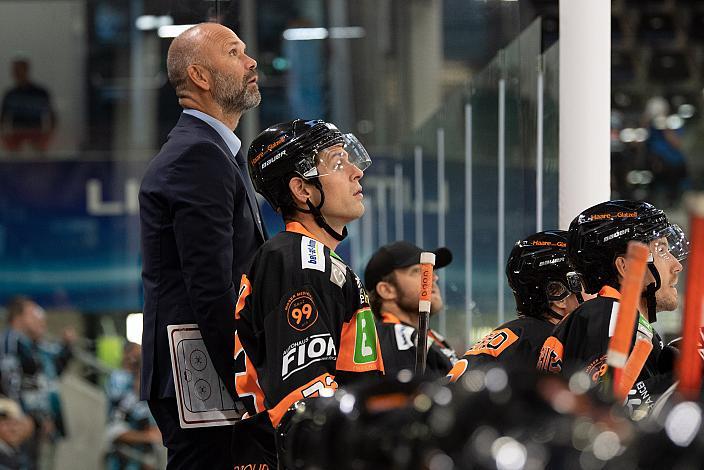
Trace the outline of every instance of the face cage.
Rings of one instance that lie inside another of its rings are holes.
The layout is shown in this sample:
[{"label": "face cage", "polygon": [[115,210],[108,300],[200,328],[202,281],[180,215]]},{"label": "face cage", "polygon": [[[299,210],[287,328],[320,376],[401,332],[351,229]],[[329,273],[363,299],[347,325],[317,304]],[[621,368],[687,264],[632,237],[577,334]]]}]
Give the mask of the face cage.
[{"label": "face cage", "polygon": [[[371,158],[362,143],[352,133],[342,135],[341,149],[347,154],[347,158],[345,162],[355,166],[362,171],[366,170],[371,164]],[[298,174],[305,179],[309,179],[329,175],[334,171],[338,171],[341,168],[329,168],[325,165],[319,164],[318,157],[325,149],[333,147],[341,144],[337,143],[329,146],[324,149],[317,149],[311,154],[296,163],[295,167]]]},{"label": "face cage", "polygon": [[[657,253],[662,257],[666,258],[669,254],[681,262],[685,260],[689,253],[689,247],[690,243],[682,229],[676,224],[671,224],[665,228],[659,231],[655,231],[647,237],[650,243],[664,238],[667,242],[656,242],[654,249],[658,252],[658,247],[663,243],[664,249],[662,253]],[[648,258],[649,263],[654,262],[654,253],[651,251]]]},{"label": "face cage", "polygon": [[[582,292],[583,281],[581,275],[574,271],[572,271],[565,274],[565,281],[552,280],[548,282],[545,289],[547,297],[549,301],[559,301],[564,299],[571,294],[578,294]],[[555,294],[551,295],[550,292],[551,291],[550,286],[558,283],[564,290],[555,296]]]}]

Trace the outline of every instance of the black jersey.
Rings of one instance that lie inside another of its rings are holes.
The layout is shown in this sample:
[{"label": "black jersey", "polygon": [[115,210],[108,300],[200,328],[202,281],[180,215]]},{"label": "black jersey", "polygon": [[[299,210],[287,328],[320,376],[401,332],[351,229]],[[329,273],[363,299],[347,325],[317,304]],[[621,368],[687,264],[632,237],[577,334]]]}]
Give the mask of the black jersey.
[{"label": "black jersey", "polygon": [[[545,372],[556,373],[573,373],[580,370],[585,371],[590,377],[593,383],[602,383],[608,370],[606,359],[609,342],[614,333],[618,314],[620,293],[612,287],[604,286],[597,297],[582,304],[573,312],[559,323],[552,334],[545,342],[542,348],[538,362],[538,369]],[[641,315],[634,324],[632,347],[635,342],[639,322],[652,330],[653,349],[637,381],[644,381],[663,373],[657,361],[664,347],[660,336],[652,328],[645,318]]]},{"label": "black jersey", "polygon": [[502,324],[472,346],[455,365],[448,375],[452,383],[464,374],[465,370],[492,364],[504,364],[513,367],[534,369],[544,342],[553,331],[554,325],[543,319],[525,316],[515,319]]},{"label": "black jersey", "polygon": [[262,246],[256,254],[248,275],[243,276],[236,311],[235,359],[241,371],[236,374],[236,389],[251,415],[267,410],[271,424],[276,426],[281,417],[294,402],[307,397],[318,396],[322,390],[337,388],[337,373],[383,372],[384,368],[373,316],[368,303],[368,296],[358,276],[332,251],[314,238],[300,223],[289,223],[285,232],[280,233]]},{"label": "black jersey", "polygon": [[[404,369],[414,371],[416,359],[416,349],[417,329],[400,321],[396,316],[387,312],[383,312],[381,321],[376,324],[384,363],[385,373],[394,378],[398,372]],[[445,376],[458,359],[455,352],[442,335],[430,329],[428,333],[428,348],[426,368],[426,376],[433,378]]]}]

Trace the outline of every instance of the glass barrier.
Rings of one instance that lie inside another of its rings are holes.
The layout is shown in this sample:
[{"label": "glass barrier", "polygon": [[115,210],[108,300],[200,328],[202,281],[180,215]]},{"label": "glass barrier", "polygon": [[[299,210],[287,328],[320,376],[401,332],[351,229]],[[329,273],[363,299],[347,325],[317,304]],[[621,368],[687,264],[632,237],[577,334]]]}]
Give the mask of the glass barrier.
[{"label": "glass barrier", "polygon": [[543,132],[538,135],[543,135],[542,156],[542,205],[542,226],[546,229],[558,227],[558,203],[559,183],[558,179],[559,161],[559,43],[554,43],[542,56],[539,78],[542,74],[542,106],[538,108],[542,110],[542,120]]},{"label": "glass barrier", "polygon": [[[363,219],[354,225],[350,241],[353,266],[359,273],[374,250],[387,241],[406,239],[428,249],[446,245],[453,253],[453,263],[437,272],[447,311],[431,319],[431,325],[447,337],[460,350],[503,321],[514,318],[514,301],[505,279],[505,262],[515,241],[536,231],[537,184],[538,102],[541,26],[537,20],[507,46],[480,72],[462,86],[446,96],[438,110],[405,139],[400,158],[377,157],[363,180],[367,210]],[[556,199],[542,198],[540,214],[544,221],[556,220]],[[557,145],[556,139],[548,138],[550,145]],[[555,148],[550,155],[557,156]]]}]

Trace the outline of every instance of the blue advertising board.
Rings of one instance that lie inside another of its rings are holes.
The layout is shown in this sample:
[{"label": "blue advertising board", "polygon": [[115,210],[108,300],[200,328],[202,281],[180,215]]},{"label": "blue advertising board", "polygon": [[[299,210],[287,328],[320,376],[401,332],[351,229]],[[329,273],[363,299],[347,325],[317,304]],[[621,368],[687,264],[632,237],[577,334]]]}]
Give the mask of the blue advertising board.
[{"label": "blue advertising board", "polygon": [[0,301],[5,302],[13,295],[22,294],[31,296],[47,307],[70,307],[90,312],[125,311],[141,311],[142,298],[141,293],[139,245],[138,188],[145,163],[64,161],[60,162],[39,161],[35,162],[0,162]]},{"label": "blue advertising board", "polygon": [[[140,312],[144,300],[142,293],[138,195],[140,182],[147,162],[73,161],[26,161],[22,162],[0,162],[0,303],[5,304],[10,297],[20,294],[31,296],[46,308],[72,308],[87,313]],[[284,228],[280,218],[267,204],[262,204],[263,217],[270,234]]]}]

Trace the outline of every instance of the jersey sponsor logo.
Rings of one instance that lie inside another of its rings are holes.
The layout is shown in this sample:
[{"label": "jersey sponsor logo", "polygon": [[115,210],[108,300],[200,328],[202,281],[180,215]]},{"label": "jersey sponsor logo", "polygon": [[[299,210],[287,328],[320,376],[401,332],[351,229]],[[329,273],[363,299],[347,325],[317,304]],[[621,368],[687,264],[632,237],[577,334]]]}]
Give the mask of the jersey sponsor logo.
[{"label": "jersey sponsor logo", "polygon": [[586,366],[585,371],[590,378],[593,384],[599,383],[606,374],[608,370],[608,366],[606,362],[607,355],[602,355],[602,356],[592,361]]},{"label": "jersey sponsor logo", "polygon": [[359,277],[353,271],[353,273],[358,290],[359,294],[360,307],[367,306],[369,305],[369,297]]},{"label": "jersey sponsor logo", "polygon": [[625,401],[625,406],[628,410],[628,414],[633,419],[637,421],[650,414],[655,405],[651,396],[644,382],[641,381],[636,384],[634,388],[630,390]]},{"label": "jersey sponsor logo", "polygon": [[318,311],[312,296],[308,291],[298,291],[291,296],[287,301],[285,305],[286,316],[289,324],[292,328],[298,331],[304,331],[314,324],[318,318]]},{"label": "jersey sponsor logo", "polygon": [[270,468],[267,464],[263,463],[254,463],[250,464],[245,464],[235,465],[233,470],[270,470]]},{"label": "jersey sponsor logo", "polygon": [[484,354],[496,357],[500,356],[509,346],[518,340],[518,336],[514,332],[507,328],[493,331],[487,335],[468,350],[464,355],[475,355]]},{"label": "jersey sponsor logo", "polygon": [[346,272],[347,266],[341,261],[331,256],[330,260],[331,262],[331,272],[330,281],[342,288],[346,281]]},{"label": "jersey sponsor logo", "polygon": [[537,368],[540,371],[556,374],[560,373],[562,369],[562,360],[564,348],[562,343],[558,339],[551,335],[545,342],[542,347],[538,361]]},{"label": "jersey sponsor logo", "polygon": [[301,251],[302,269],[311,269],[325,272],[325,258],[323,245],[315,240],[308,237],[303,236],[301,242]]},{"label": "jersey sponsor logo", "polygon": [[337,358],[337,350],[333,339],[330,334],[319,334],[306,337],[288,346],[284,351],[282,357],[282,370],[281,372],[282,380],[285,380],[293,374],[306,368],[315,362],[330,360],[335,361]]},{"label": "jersey sponsor logo", "polygon": [[377,342],[376,331],[373,314],[368,308],[357,312],[355,316],[356,318],[356,336],[355,347],[353,357],[354,362],[358,364],[365,364],[376,361],[378,353],[377,348]]},{"label": "jersey sponsor logo", "polygon": [[413,335],[415,331],[414,328],[398,323],[394,325],[394,330],[397,347],[398,351],[403,351],[408,350],[415,346],[413,339]]}]

